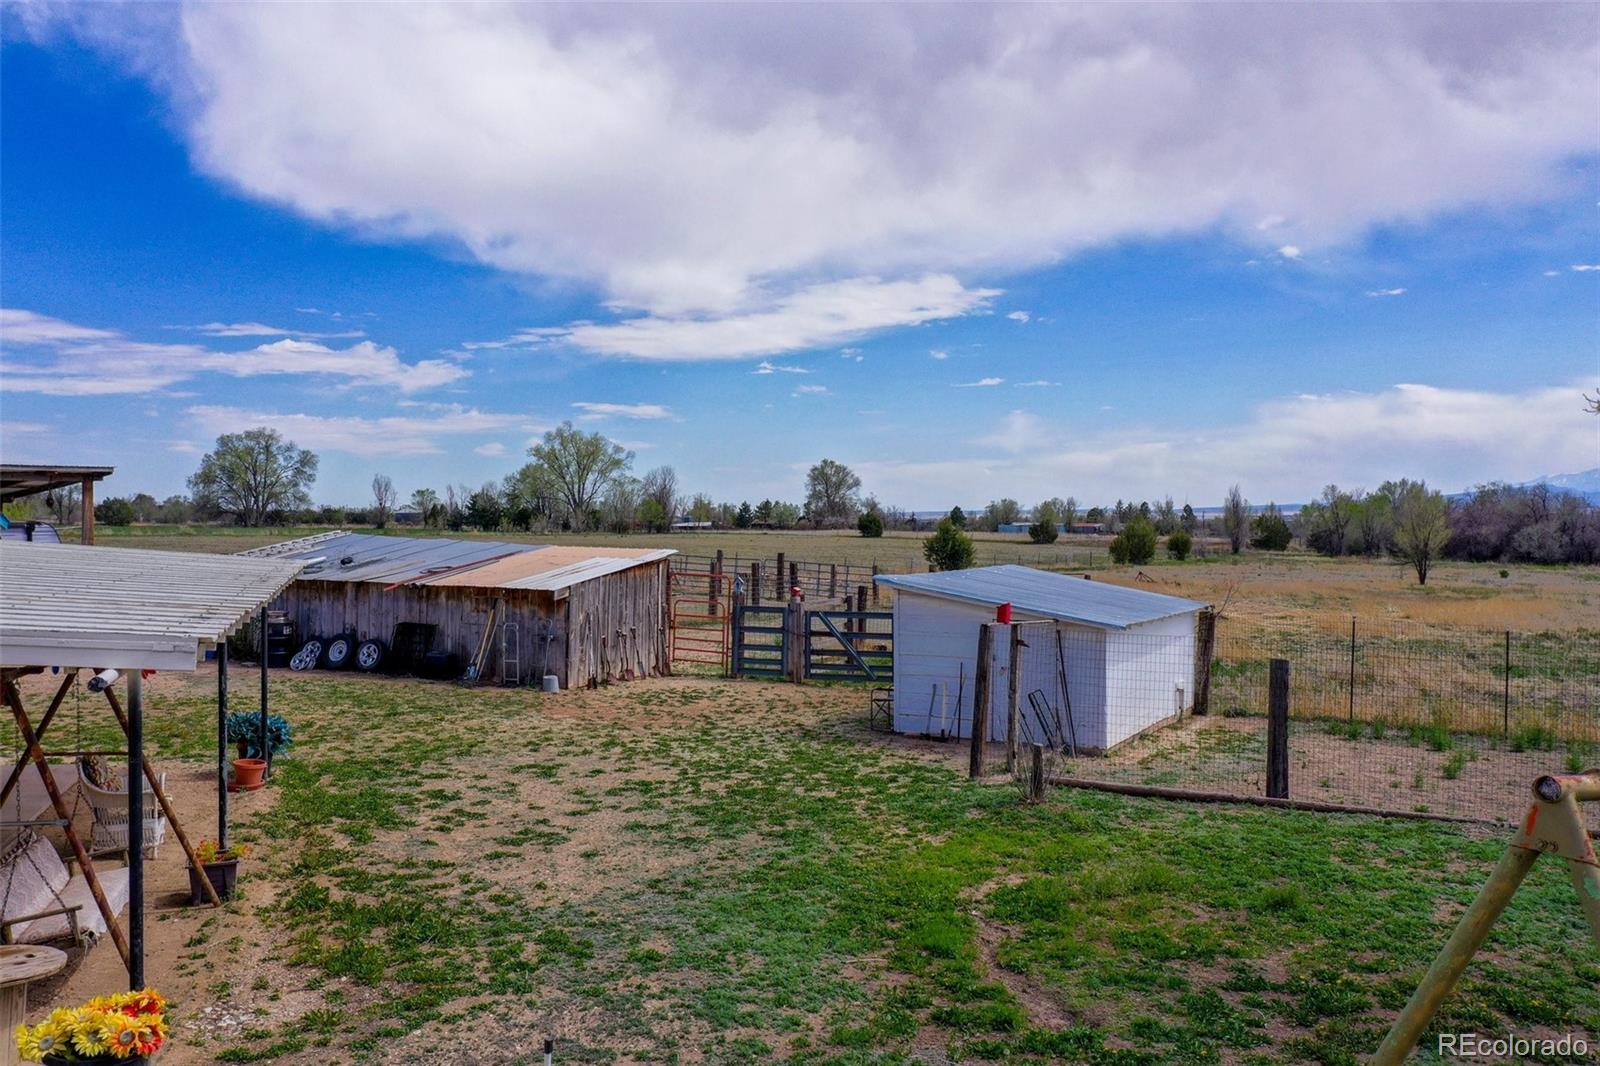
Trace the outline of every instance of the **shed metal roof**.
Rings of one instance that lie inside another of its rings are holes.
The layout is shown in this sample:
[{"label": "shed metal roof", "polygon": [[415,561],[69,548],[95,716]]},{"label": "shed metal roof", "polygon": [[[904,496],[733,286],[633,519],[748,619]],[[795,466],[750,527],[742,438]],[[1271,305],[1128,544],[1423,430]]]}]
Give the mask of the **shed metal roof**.
[{"label": "shed metal roof", "polygon": [[243,552],[246,556],[302,559],[308,564],[300,576],[304,580],[355,581],[462,588],[554,591],[674,555],[674,550],[563,546],[442,538],[423,538],[339,532],[314,536]]},{"label": "shed metal roof", "polygon": [[386,583],[419,582],[462,566],[538,549],[541,545],[492,541],[396,536],[342,532],[335,535],[323,534],[239,553],[244,556],[304,559],[306,566],[300,577],[307,580],[338,581],[369,581]]},{"label": "shed metal roof", "polygon": [[877,583],[895,589],[959,601],[994,606],[1010,602],[1017,613],[1111,629],[1125,629],[1139,624],[1200,610],[1207,605],[1199,602],[1011,564],[926,574],[882,575],[874,579]]},{"label": "shed metal roof", "polygon": [[291,582],[304,564],[298,560],[241,558],[237,556],[68,545],[0,543],[0,665],[194,670],[201,646],[222,639]]}]

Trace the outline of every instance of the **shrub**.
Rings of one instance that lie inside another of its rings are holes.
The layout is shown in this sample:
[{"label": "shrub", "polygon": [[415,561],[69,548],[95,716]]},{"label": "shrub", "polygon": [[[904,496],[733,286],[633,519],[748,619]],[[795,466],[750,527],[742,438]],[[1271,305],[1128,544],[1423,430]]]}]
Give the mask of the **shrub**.
[{"label": "shrub", "polygon": [[1136,515],[1128,521],[1121,532],[1113,540],[1109,549],[1114,562],[1137,565],[1148,563],[1154,557],[1157,541],[1155,530],[1150,521],[1141,516]]},{"label": "shrub", "polygon": [[[258,711],[240,711],[230,713],[227,718],[227,738],[230,743],[244,744],[246,758],[263,758],[260,740],[260,715]],[[274,756],[293,745],[292,728],[285,718],[277,714],[269,714],[267,721],[267,741]]]},{"label": "shrub", "polygon": [[94,506],[94,519],[103,525],[120,527],[132,525],[135,517],[133,505],[129,500],[121,498],[109,498]]},{"label": "shrub", "polygon": [[1167,541],[1167,553],[1172,559],[1181,561],[1188,558],[1192,550],[1193,541],[1191,534],[1180,528],[1169,535]]},{"label": "shrub", "polygon": [[857,524],[861,537],[874,538],[882,537],[884,532],[884,524],[881,515],[876,511],[869,510],[860,515]]},{"label": "shrub", "polygon": [[1283,551],[1287,549],[1292,539],[1292,531],[1275,506],[1271,504],[1252,521],[1250,544],[1254,549],[1271,551]]},{"label": "shrub", "polygon": [[1031,542],[1037,544],[1050,544],[1057,541],[1059,534],[1057,524],[1053,521],[1039,521],[1029,525],[1028,534]]},{"label": "shrub", "polygon": [[975,560],[975,549],[971,538],[957,527],[950,519],[946,518],[940,522],[935,532],[924,541],[924,555],[926,560],[940,571],[965,569],[971,567]]}]

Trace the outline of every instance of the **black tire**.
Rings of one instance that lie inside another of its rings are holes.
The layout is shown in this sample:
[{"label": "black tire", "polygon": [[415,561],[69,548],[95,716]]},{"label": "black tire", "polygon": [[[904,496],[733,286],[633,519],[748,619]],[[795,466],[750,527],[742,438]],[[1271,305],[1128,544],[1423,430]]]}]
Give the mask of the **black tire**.
[{"label": "black tire", "polygon": [[289,668],[294,671],[308,671],[314,669],[321,659],[324,650],[323,641],[314,638],[305,642],[300,649],[289,661]]},{"label": "black tire", "polygon": [[356,643],[354,635],[344,634],[329,639],[324,646],[321,664],[324,669],[339,670],[347,669],[352,665]]},{"label": "black tire", "polygon": [[376,640],[366,640],[360,642],[355,649],[354,664],[356,670],[366,673],[376,672],[383,664],[387,656],[387,650],[383,642]]}]

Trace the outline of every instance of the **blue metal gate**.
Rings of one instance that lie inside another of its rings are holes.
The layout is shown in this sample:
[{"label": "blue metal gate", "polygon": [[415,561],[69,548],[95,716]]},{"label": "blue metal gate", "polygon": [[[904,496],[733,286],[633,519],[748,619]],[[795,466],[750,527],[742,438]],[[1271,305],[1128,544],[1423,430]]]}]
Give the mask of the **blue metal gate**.
[{"label": "blue metal gate", "polygon": [[735,676],[783,677],[786,654],[785,608],[781,606],[740,605],[736,610],[737,615],[734,626],[733,672]]},{"label": "blue metal gate", "polygon": [[807,680],[861,681],[887,683],[893,678],[893,613],[886,611],[807,611],[805,624],[804,673]]}]

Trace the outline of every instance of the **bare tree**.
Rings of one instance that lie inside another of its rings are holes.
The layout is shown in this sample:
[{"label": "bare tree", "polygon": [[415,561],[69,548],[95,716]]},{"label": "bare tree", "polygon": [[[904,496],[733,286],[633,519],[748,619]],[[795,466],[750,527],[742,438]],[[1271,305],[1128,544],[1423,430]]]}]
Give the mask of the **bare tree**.
[{"label": "bare tree", "polygon": [[529,448],[528,453],[549,480],[568,513],[573,527],[580,529],[589,524],[599,496],[613,479],[627,472],[633,461],[633,453],[610,441],[599,433],[586,433],[575,428],[571,422],[564,422],[559,427],[544,434],[541,442]]},{"label": "bare tree", "polygon": [[656,502],[669,525],[677,516],[677,508],[680,502],[677,492],[677,479],[674,467],[664,464],[649,471],[642,477],[641,488],[643,499]]},{"label": "bare tree", "polygon": [[203,458],[199,469],[187,481],[198,508],[233,514],[246,526],[262,525],[271,512],[307,506],[310,501],[308,490],[315,478],[319,459],[314,453],[285,440],[277,431],[264,426],[238,433],[219,436],[215,449]]},{"label": "bare tree", "polygon": [[373,503],[373,523],[375,527],[381,529],[385,527],[392,516],[397,495],[393,480],[386,475],[376,474],[372,482]]},{"label": "bare tree", "polygon": [[1585,409],[1590,413],[1600,415],[1600,389],[1597,388],[1595,396],[1584,395],[1585,405]]},{"label": "bare tree", "polygon": [[1414,567],[1420,585],[1425,585],[1433,560],[1439,557],[1450,536],[1447,503],[1438,491],[1430,491],[1424,482],[1407,482],[1400,493],[1394,507],[1394,540],[1396,552]]},{"label": "bare tree", "polygon": [[1235,484],[1228,492],[1224,505],[1222,518],[1224,530],[1229,540],[1232,553],[1236,555],[1241,552],[1249,534],[1249,503],[1243,496],[1239,485]]},{"label": "bare tree", "polygon": [[861,479],[845,465],[830,459],[823,459],[811,468],[806,478],[807,510],[812,522],[818,526],[842,525],[854,519],[861,508],[857,495],[861,487]]}]

